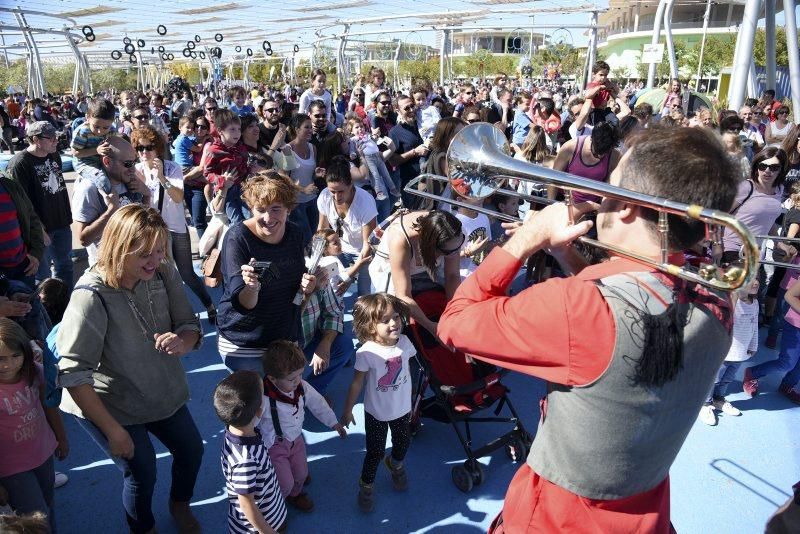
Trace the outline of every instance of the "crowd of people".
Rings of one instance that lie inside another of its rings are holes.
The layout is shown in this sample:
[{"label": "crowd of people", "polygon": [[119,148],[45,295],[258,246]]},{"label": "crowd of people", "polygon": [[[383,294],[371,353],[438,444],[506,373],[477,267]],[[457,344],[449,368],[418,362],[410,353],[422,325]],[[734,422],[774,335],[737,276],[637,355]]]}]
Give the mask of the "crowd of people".
[{"label": "crowd of people", "polygon": [[[743,391],[755,397],[765,375],[784,374],[779,392],[800,404],[800,286],[795,269],[766,269],[731,299],[621,257],[602,258],[569,244],[584,233],[647,257],[660,257],[657,216],[639,205],[512,178],[488,199],[461,198],[460,207],[446,201],[459,195],[452,185],[424,179],[416,187],[443,200],[433,201],[408,190],[408,184],[424,173],[448,176],[447,147],[466,126],[484,122],[505,141],[509,157],[635,191],[734,213],[755,235],[795,237],[800,229],[800,130],[771,90],[737,110],[692,109],[679,79],[671,81],[658,108],[636,101],[635,85],[620,89],[601,60],[581,92],[573,83],[545,82],[535,87],[500,74],[492,80],[438,87],[423,81],[401,91],[387,87],[384,71],[374,68],[351,88],[333,96],[324,71],[315,69],[302,90],[230,87],[223,96],[187,88],[166,97],[154,90],[62,99],[59,106],[17,96],[6,101],[2,139],[13,152],[15,136],[26,141],[0,178],[0,496],[14,515],[0,516],[0,525],[28,521],[56,531],[54,487],[65,482],[52,461],[70,453],[62,412],[71,416],[122,472],[126,526],[134,533],[155,532],[156,458],[150,435],[172,452],[169,509],[182,533],[202,529],[188,504],[204,457],[209,456],[186,401],[190,398],[182,358],[203,343],[203,327],[216,329],[215,347],[229,374],[213,391],[214,410],[227,429],[221,454],[230,532],[286,532],[287,506],[308,513],[315,507],[304,486],[310,480],[302,431],[307,407],[325,425],[345,438],[363,391],[366,451],[355,500],[364,513],[374,510],[376,469],[383,462],[390,472],[394,490],[410,485],[404,460],[410,445],[412,360],[419,349],[403,333],[410,320],[441,342],[473,357],[550,382],[547,407],[526,463],[513,480],[492,532],[581,530],[580,525],[595,524],[601,532],[669,532],[669,468],[699,412],[701,422],[717,425],[719,413],[736,416],[742,413],[725,398],[742,364],[758,350],[758,326],[769,327],[766,346],[780,348],[777,359],[744,369]],[[725,266],[738,263],[742,243],[733,232],[707,241],[704,228],[671,215],[670,251],[675,262],[706,258]],[[338,412],[326,391],[350,361],[354,377]],[[441,291],[450,303],[437,321],[414,298],[422,291]],[[63,176],[59,140],[66,137],[77,176],[71,197]],[[89,269],[75,279],[71,230],[88,253]],[[797,247],[778,241],[771,258],[800,265]],[[202,277],[192,258],[192,231],[200,238]],[[507,223],[481,212],[484,207],[526,222]],[[194,294],[205,315],[195,315],[189,294]],[[346,313],[353,313],[353,333],[344,327]],[[347,309],[344,295],[357,296],[353,309]]]}]

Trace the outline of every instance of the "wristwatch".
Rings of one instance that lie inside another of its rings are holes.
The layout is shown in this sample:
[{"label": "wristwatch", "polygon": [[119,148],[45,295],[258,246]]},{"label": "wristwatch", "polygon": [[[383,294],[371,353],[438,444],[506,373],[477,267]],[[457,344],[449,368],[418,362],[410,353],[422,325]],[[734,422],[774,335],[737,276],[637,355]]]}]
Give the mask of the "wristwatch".
[{"label": "wristwatch", "polygon": [[173,186],[173,185],[170,181],[166,180],[163,182],[161,184],[164,189],[167,190],[171,189]]}]

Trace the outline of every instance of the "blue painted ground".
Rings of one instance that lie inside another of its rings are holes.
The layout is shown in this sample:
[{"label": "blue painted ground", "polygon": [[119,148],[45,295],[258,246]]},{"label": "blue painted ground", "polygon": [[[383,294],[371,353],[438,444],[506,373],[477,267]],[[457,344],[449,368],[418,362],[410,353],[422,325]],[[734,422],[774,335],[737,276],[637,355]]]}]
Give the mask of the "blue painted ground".
[{"label": "blue painted ground", "polygon": [[[469,494],[460,493],[450,481],[450,468],[466,458],[451,427],[428,420],[414,440],[407,461],[411,489],[404,493],[393,492],[387,470],[380,470],[376,482],[376,508],[369,516],[358,512],[355,498],[364,448],[363,425],[357,425],[343,441],[308,415],[305,433],[313,482],[307,489],[317,506],[311,515],[290,511],[290,532],[419,532],[458,533],[483,532],[501,507],[506,488],[517,468],[501,450],[482,460],[486,467],[487,480]],[[743,395],[739,380],[732,385],[730,400],[745,413],[739,418],[721,416],[717,427],[696,423],[672,469],[672,520],[679,533],[759,533],[776,507],[788,498],[791,486],[800,476],[800,409],[776,392],[777,378],[763,380],[765,393],[752,401]],[[95,532],[126,533],[120,495],[121,474],[71,418],[66,416],[72,450],[68,459],[56,467],[69,474],[70,482],[56,491],[58,524],[61,534]],[[222,427],[212,411],[211,396],[215,384],[226,375],[215,349],[215,331],[206,333],[204,348],[184,359],[192,395],[189,406],[207,446],[192,505],[207,533],[225,532],[226,505],[219,459]],[[539,400],[545,387],[538,379],[512,374],[505,381],[528,429],[535,432]],[[170,457],[157,441],[159,478],[154,505],[159,533],[177,532],[167,510]],[[352,370],[345,367],[329,389],[337,411],[341,408]],[[491,439],[494,425],[475,425],[474,441]],[[761,348],[753,363],[775,358],[775,351]],[[364,422],[360,404],[355,412],[358,424]]]}]

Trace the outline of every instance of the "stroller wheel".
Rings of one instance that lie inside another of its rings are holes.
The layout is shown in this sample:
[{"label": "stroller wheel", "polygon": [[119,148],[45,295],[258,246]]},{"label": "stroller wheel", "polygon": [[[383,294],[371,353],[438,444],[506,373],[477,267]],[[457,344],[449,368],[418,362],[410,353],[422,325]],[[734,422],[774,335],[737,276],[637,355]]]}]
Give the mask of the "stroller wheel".
[{"label": "stroller wheel", "polygon": [[507,456],[514,462],[520,462],[525,460],[527,455],[527,449],[524,442],[521,438],[517,437],[506,444],[506,448],[505,446]]},{"label": "stroller wheel", "polygon": [[467,460],[465,463],[465,467],[470,471],[473,481],[474,486],[480,485],[484,482],[485,478],[485,472],[482,465],[477,461],[473,461]]},{"label": "stroller wheel", "polygon": [[463,465],[459,464],[452,467],[452,478],[453,482],[458,489],[463,492],[466,493],[470,492],[473,488],[473,484],[474,484],[472,475],[468,469]]}]

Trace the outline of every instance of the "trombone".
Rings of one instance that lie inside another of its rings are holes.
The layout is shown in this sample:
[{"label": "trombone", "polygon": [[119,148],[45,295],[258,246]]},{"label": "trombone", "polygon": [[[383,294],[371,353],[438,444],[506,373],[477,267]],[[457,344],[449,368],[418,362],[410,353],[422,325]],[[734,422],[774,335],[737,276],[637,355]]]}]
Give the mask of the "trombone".
[{"label": "trombone", "polygon": [[[519,198],[533,202],[549,204],[553,201],[500,188],[511,178],[541,183],[564,189],[567,206],[571,205],[571,192],[577,191],[636,204],[658,212],[658,228],[661,252],[658,261],[616,246],[583,236],[577,239],[583,244],[599,248],[653,267],[668,274],[722,291],[732,291],[750,282],[757,273],[760,251],[755,239],[745,225],[729,213],[710,209],[697,205],[690,205],[629,190],[514,159],[505,136],[493,126],[485,123],[475,123],[464,127],[452,140],[446,156],[450,177],[424,174],[410,181],[404,189],[409,194],[473,210],[509,222],[521,222],[521,218],[508,215],[461,200],[447,198],[418,189],[419,184],[434,181],[449,183],[452,189],[462,198],[475,200],[484,199],[496,193]],[[704,222],[711,227],[706,230],[709,235],[719,233],[719,227],[727,227],[740,237],[743,244],[741,255],[743,265],[723,269],[713,264],[704,264],[695,270],[669,263],[668,256],[669,213]]]},{"label": "trombone", "polygon": [[[755,237],[761,244],[759,252],[760,262],[761,265],[779,267],[796,270],[800,269],[800,264],[783,262],[774,260],[765,260],[768,247],[766,243],[770,240],[774,242],[781,242],[789,244],[797,244],[796,248],[800,249],[800,238],[791,238],[780,236],[764,235],[760,235]],[[773,248],[773,259],[774,257],[774,252],[775,248]]]}]

